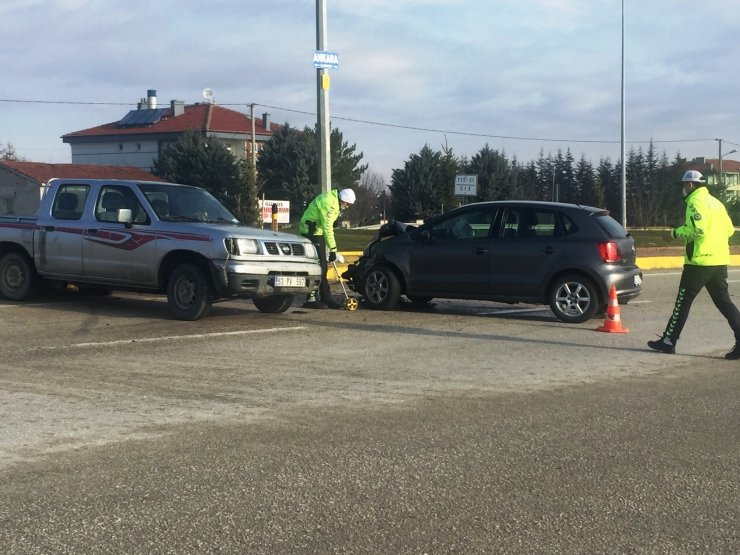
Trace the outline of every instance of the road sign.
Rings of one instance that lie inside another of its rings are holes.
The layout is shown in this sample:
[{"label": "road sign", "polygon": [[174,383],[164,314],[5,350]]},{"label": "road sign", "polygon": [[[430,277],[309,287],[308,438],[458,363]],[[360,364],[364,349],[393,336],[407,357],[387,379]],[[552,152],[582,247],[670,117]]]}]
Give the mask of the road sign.
[{"label": "road sign", "polygon": [[320,69],[327,69],[325,68],[335,69],[339,68],[338,52],[314,50],[313,53],[313,64],[315,68]]},{"label": "road sign", "polygon": [[456,175],[455,180],[455,195],[462,196],[476,196],[477,192],[477,175]]},{"label": "road sign", "polygon": [[258,200],[259,207],[262,215],[262,223],[272,223],[272,208],[273,204],[277,204],[277,223],[284,224],[290,224],[290,201],[280,200]]}]

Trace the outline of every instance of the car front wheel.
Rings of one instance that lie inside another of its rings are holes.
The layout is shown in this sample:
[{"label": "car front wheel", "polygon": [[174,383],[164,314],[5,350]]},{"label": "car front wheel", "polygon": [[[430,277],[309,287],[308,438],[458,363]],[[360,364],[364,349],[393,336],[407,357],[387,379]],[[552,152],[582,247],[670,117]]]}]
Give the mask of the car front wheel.
[{"label": "car front wheel", "polygon": [[601,303],[594,285],[588,278],[577,275],[566,275],[554,282],[550,290],[549,302],[551,309],[557,318],[566,323],[581,323],[593,318]]},{"label": "car front wheel", "polygon": [[212,289],[202,270],[197,266],[185,263],[176,267],[169,278],[167,288],[167,296],[170,309],[175,317],[180,320],[196,320],[206,315],[212,305]]},{"label": "car front wheel", "polygon": [[397,276],[387,265],[378,265],[371,268],[366,274],[364,280],[364,298],[369,308],[383,310],[394,308],[398,305],[400,298],[400,284]]}]

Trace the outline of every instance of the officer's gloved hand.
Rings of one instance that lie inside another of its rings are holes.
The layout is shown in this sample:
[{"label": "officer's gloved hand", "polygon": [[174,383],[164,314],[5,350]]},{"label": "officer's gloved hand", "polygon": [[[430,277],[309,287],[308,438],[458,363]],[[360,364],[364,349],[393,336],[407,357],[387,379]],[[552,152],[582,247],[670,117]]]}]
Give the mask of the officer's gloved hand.
[{"label": "officer's gloved hand", "polygon": [[329,254],[328,259],[329,263],[334,262],[337,260],[337,255],[336,251],[332,251]]}]

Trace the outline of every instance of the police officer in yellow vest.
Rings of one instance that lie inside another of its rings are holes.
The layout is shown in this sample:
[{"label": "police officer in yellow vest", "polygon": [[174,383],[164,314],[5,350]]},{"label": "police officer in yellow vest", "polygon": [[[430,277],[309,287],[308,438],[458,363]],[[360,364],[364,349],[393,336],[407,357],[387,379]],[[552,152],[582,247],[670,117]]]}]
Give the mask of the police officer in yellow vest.
[{"label": "police officer in yellow vest", "polygon": [[648,342],[649,347],[660,352],[672,354],[687,319],[694,298],[705,287],[715,305],[728,322],[734,334],[736,345],[724,358],[735,360],[740,359],[740,313],[730,298],[727,281],[727,266],[730,262],[729,239],[734,233],[734,226],[723,204],[709,193],[701,172],[690,170],[685,173],[682,180],[686,209],[684,225],[674,228],[665,239],[682,238],[686,246],[684,265],[674,309],[662,337],[658,340]]},{"label": "police officer in yellow vest", "polygon": [[327,277],[328,267],[327,261],[334,262],[337,258],[337,247],[334,235],[334,224],[342,211],[355,202],[356,196],[352,189],[342,189],[341,191],[335,190],[320,194],[309,204],[300,221],[300,233],[311,240],[317,248],[322,270],[322,277],[319,289],[319,298],[318,302],[313,296],[309,296],[303,308],[341,308],[341,304],[332,299]]}]

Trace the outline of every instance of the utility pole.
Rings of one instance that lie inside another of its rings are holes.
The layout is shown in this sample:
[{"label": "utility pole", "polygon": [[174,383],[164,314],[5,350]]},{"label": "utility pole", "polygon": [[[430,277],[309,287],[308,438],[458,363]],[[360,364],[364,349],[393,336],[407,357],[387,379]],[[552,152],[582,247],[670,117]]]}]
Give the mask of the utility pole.
[{"label": "utility pole", "polygon": [[625,117],[625,83],[624,60],[624,0],[622,0],[621,7],[621,34],[622,38],[621,43],[621,213],[621,223],[625,230],[627,226],[626,211],[626,157],[625,138],[626,134]]},{"label": "utility pole", "polygon": [[[327,68],[317,68],[317,101],[318,127],[319,181],[322,192],[329,192],[331,188],[330,134],[329,103],[330,76]],[[316,51],[327,51],[327,15],[326,0],[316,0]]]},{"label": "utility pole", "polygon": [[719,165],[719,185],[722,186],[724,185],[723,172],[722,146],[722,139],[715,139],[717,140],[719,145],[719,149],[718,153],[719,153],[718,159]]},{"label": "utility pole", "polygon": [[257,178],[256,177],[256,140],[255,119],[254,113],[255,105],[253,102],[250,106],[251,133],[251,157],[253,177]]}]

